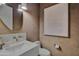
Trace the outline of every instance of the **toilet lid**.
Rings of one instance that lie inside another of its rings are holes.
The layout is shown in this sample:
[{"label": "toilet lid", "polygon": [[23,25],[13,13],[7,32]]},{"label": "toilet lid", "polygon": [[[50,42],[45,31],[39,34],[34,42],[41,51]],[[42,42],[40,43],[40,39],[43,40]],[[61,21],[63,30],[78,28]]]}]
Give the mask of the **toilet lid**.
[{"label": "toilet lid", "polygon": [[39,50],[39,54],[42,55],[50,55],[50,53],[47,49],[41,48]]}]

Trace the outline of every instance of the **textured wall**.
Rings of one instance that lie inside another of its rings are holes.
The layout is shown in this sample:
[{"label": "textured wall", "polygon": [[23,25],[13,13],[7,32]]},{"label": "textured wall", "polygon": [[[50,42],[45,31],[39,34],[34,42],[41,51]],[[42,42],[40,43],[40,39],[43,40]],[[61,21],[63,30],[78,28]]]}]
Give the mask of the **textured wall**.
[{"label": "textured wall", "polygon": [[4,24],[1,20],[0,18],[0,34],[2,34],[6,33],[11,32]]},{"label": "textured wall", "polygon": [[35,4],[29,3],[28,2],[27,7],[28,10],[23,12],[23,25],[22,30],[23,32],[27,32],[27,34],[28,40],[33,41],[35,41],[39,39],[39,35],[38,32],[39,34],[38,29],[39,31],[38,27],[39,23],[38,25],[39,18],[38,20],[39,14],[39,4]]},{"label": "textured wall", "polygon": [[[79,55],[79,4],[71,4],[70,7],[70,19],[71,17],[70,22],[70,30],[71,34],[70,32],[71,38],[66,38],[58,37],[48,36],[44,36],[43,33],[44,26],[43,28],[44,24],[44,16],[43,18],[44,14],[44,10],[43,12],[44,8],[46,8],[54,4],[40,4],[40,39],[42,46],[50,50],[53,56],[54,55]],[[53,43],[55,43],[59,44],[62,49],[61,51],[57,50],[58,49],[55,49],[53,45],[55,44]]]}]

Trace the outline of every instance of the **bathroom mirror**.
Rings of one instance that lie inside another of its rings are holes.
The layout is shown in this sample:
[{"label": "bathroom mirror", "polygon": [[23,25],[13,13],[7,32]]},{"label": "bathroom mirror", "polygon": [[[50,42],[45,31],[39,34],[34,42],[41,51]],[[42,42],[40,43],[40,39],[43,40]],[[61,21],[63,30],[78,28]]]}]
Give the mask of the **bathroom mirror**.
[{"label": "bathroom mirror", "polygon": [[7,29],[13,31],[18,31],[22,26],[22,12],[18,12],[17,8],[18,10],[18,5],[21,3],[6,3],[5,5],[1,5],[0,8],[0,18],[1,22],[5,25],[3,26],[6,26]]},{"label": "bathroom mirror", "polygon": [[13,8],[8,6],[4,4],[3,4],[1,5],[0,6],[0,19],[1,21],[8,29],[13,30]]},{"label": "bathroom mirror", "polygon": [[69,13],[68,8],[68,4],[66,3],[60,3],[62,4],[57,4],[44,9],[44,35],[49,35],[63,37],[69,37],[69,15],[68,11]]},{"label": "bathroom mirror", "polygon": [[7,5],[13,8],[13,30],[16,31],[20,30],[22,26],[23,22],[23,13],[18,11],[18,5],[21,3],[7,3]]}]

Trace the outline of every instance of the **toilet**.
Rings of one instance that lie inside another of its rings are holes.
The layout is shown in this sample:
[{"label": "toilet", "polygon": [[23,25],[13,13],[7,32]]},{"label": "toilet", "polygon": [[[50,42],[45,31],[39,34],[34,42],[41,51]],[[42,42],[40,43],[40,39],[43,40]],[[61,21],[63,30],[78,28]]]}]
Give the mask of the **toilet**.
[{"label": "toilet", "polygon": [[[40,46],[39,51],[39,56],[50,56],[50,51],[44,48],[41,48]],[[33,42],[40,45],[40,41],[37,41]]]}]

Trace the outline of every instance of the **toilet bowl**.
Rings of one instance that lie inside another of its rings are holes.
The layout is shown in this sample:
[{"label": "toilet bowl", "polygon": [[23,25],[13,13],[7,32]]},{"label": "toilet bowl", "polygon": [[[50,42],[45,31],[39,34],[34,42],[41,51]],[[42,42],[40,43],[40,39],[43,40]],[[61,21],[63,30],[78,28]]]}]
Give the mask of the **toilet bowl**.
[{"label": "toilet bowl", "polygon": [[[50,53],[47,49],[43,48],[40,47],[39,50],[39,55],[42,56],[50,56]],[[37,41],[33,42],[40,45],[40,41]]]}]

